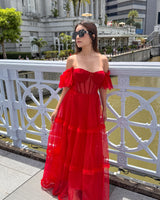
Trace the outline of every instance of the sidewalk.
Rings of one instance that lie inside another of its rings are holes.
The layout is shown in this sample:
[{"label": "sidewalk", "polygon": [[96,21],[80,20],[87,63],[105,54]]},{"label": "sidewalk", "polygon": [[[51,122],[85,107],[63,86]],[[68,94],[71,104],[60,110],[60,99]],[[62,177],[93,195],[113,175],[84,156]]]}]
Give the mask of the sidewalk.
[{"label": "sidewalk", "polygon": [[[37,161],[26,157],[5,151],[0,149],[0,200],[57,200],[57,198],[54,198],[52,195],[41,189],[40,182],[40,181],[42,177],[44,165],[44,162]],[[110,200],[154,200],[154,198],[151,198],[147,196],[136,193],[117,187],[110,185]]]}]

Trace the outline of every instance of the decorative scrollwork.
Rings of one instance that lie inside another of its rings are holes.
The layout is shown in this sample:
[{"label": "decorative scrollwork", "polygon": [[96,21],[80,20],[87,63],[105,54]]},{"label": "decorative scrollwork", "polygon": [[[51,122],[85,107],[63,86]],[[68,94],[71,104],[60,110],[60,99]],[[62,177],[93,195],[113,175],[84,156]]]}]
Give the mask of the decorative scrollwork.
[{"label": "decorative scrollwork", "polygon": [[[58,101],[59,100],[59,96],[57,93],[57,92],[47,85],[43,84],[35,84],[27,88],[26,89],[23,95],[23,102],[22,100],[23,108],[23,112],[25,117],[28,122],[29,123],[25,126],[27,127],[31,126],[36,130],[41,131],[46,132],[45,117],[47,117],[49,121],[50,119],[50,114],[49,116],[48,112],[53,112],[53,108],[49,108],[47,107],[52,100],[55,99]],[[43,92],[44,90],[48,90],[49,95],[47,100],[45,103],[44,100]],[[37,126],[35,121],[40,115],[41,117],[41,127]],[[35,112],[34,116],[30,117],[28,111],[30,109],[31,109],[35,111]],[[30,103],[27,103],[27,99],[30,99],[36,105],[30,105]],[[34,96],[36,95],[31,91],[38,91],[38,96]]]},{"label": "decorative scrollwork", "polygon": [[[121,130],[121,140],[119,144],[120,145],[118,145],[114,143],[109,140],[109,145],[115,149],[119,150],[120,152],[123,148],[123,151],[130,152],[135,152],[144,149],[148,152],[148,147],[153,140],[156,134],[156,132],[157,120],[156,115],[152,107],[149,102],[139,95],[135,93],[127,91],[122,92],[116,91],[107,95],[107,106],[108,108],[112,113],[115,117],[116,118],[109,118],[108,121],[110,121],[114,123],[116,123],[115,126],[108,131],[108,135],[111,135],[113,131],[114,131],[118,128],[122,129]],[[127,97],[132,97],[139,101],[139,106],[133,111],[126,116],[125,115],[125,102]],[[149,124],[148,123],[132,121],[131,118],[132,118],[142,110],[150,111],[149,112],[152,119]],[[148,128],[151,132],[151,136],[146,140],[145,141],[140,138],[138,134],[134,131],[132,127],[139,127],[147,129]],[[114,95],[120,96],[120,100],[119,104],[121,105],[121,115],[119,115],[117,111],[114,108],[114,107],[109,104],[108,99]],[[138,145],[132,148],[127,146],[126,143],[125,139],[123,134],[125,129],[129,132],[132,137],[137,141]],[[123,106],[121,104],[124,102]]]}]

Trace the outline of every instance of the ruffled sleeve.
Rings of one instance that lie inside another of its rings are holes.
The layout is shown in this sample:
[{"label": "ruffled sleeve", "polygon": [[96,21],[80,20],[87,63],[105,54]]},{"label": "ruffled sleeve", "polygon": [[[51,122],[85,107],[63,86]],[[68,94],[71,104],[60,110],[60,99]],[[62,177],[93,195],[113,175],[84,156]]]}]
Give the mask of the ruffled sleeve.
[{"label": "ruffled sleeve", "polygon": [[107,89],[107,87],[110,91],[113,87],[112,82],[110,76],[110,71],[106,72],[105,71],[105,76],[101,86],[100,88]]},{"label": "ruffled sleeve", "polygon": [[73,82],[73,68],[74,67],[70,68],[64,71],[60,77],[59,88],[68,87],[70,88],[72,86]]}]

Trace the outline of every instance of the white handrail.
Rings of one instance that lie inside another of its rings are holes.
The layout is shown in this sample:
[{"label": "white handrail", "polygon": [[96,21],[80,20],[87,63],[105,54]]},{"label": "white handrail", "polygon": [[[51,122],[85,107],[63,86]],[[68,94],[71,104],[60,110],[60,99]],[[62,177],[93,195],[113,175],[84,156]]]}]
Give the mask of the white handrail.
[{"label": "white handrail", "polygon": [[[107,123],[113,125],[107,130],[110,154],[115,155],[114,159],[110,156],[110,163],[119,166],[132,170],[134,170],[160,177],[160,142],[159,138],[160,130],[160,121],[157,116],[160,110],[160,104],[158,103],[160,98],[160,86],[152,86],[152,84],[142,85],[135,85],[131,84],[131,77],[153,77],[157,80],[160,75],[160,66],[159,62],[111,62],[110,67],[111,75],[117,77],[117,84],[114,84],[114,90],[108,93],[106,102],[109,111],[112,117],[108,116]],[[45,146],[47,145],[48,134],[49,130],[46,126],[45,119],[50,120],[50,113],[53,112],[53,108],[48,106],[53,99],[59,100],[59,90],[58,86],[60,74],[65,70],[66,61],[48,61],[16,60],[0,60],[0,135],[4,135],[11,138],[14,146],[23,147],[22,142]],[[148,120],[146,121],[142,120],[138,121],[134,117],[143,110],[148,116]],[[126,134],[136,142],[137,146],[129,146],[125,137]],[[134,109],[130,111],[125,110],[129,98],[134,99],[132,102]],[[121,130],[117,133],[120,141],[116,143],[112,139],[117,129]],[[140,161],[146,163],[143,167],[134,165],[133,160]],[[143,93],[148,91],[153,93],[147,98],[143,97]],[[44,93],[48,93],[49,95],[48,99],[44,104]],[[145,129],[147,134],[143,135],[136,130]],[[39,116],[41,121],[41,125],[40,127],[35,123]],[[33,117],[28,112],[28,110],[33,110]],[[114,102],[114,97],[118,97],[119,101]],[[152,143],[156,141],[157,142],[153,149]],[[153,168],[148,164],[152,162]],[[29,104],[30,100],[33,104]]]}]

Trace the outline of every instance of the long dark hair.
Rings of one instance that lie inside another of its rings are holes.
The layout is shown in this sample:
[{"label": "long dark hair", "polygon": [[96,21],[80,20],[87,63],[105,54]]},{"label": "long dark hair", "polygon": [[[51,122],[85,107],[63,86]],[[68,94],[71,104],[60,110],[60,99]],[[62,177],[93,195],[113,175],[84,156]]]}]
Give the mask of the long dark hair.
[{"label": "long dark hair", "polygon": [[[74,32],[78,26],[79,25],[81,25],[85,27],[89,33],[89,35],[92,41],[92,47],[95,52],[100,52],[98,51],[97,42],[97,28],[95,24],[91,22],[83,21],[79,23],[75,26]],[[78,44],[75,44],[76,48],[76,53],[78,53],[82,51],[82,48],[80,48],[76,45]]]}]

